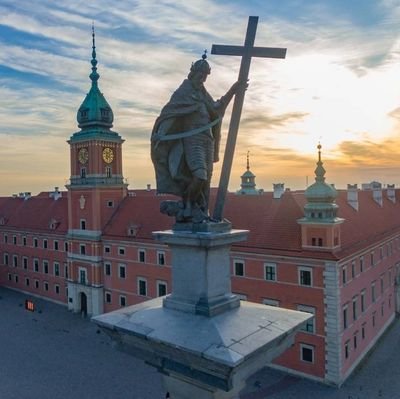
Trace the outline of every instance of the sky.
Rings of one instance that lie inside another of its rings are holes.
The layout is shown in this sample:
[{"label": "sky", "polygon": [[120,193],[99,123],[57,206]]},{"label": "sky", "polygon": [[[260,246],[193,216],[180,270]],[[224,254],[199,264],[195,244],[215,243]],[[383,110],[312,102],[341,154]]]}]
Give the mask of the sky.
[{"label": "sky", "polygon": [[[343,189],[349,183],[364,183],[376,180],[384,184],[400,184],[400,0],[245,0],[128,0],[113,2],[102,0],[71,0],[60,2],[45,0],[0,0],[0,196],[29,191],[34,194],[66,185],[70,174],[68,138],[77,131],[76,113],[90,87],[91,29],[94,20],[100,89],[114,111],[114,129],[124,138],[123,153],[124,174],[131,188],[145,188],[147,184],[156,185],[149,153],[149,138],[155,120],[163,106],[188,73],[191,63],[201,57],[204,49],[210,50],[212,44],[243,45],[249,15],[259,16],[255,45],[262,47],[287,47],[287,59],[252,58],[249,87],[246,93],[229,187],[232,191],[240,188],[240,175],[246,170],[246,154],[250,150],[250,168],[256,176],[257,187],[270,191],[273,183],[284,183],[287,188],[302,189],[313,182],[318,141],[321,145],[327,181]],[[240,57],[208,55],[212,70],[205,87],[216,100],[237,80]],[[224,117],[220,159],[222,158],[230,117],[230,106]],[[214,168],[213,186],[218,184],[221,161]]]}]

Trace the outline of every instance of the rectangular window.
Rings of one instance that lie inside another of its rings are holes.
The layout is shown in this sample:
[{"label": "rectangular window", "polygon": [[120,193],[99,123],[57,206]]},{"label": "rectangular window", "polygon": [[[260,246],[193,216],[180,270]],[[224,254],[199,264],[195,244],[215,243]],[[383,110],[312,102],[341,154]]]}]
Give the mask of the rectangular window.
[{"label": "rectangular window", "polygon": [[360,268],[360,272],[361,274],[364,270],[364,257],[360,257],[359,262]]},{"label": "rectangular window", "polygon": [[27,244],[27,239],[24,235],[22,239],[23,242],[23,246],[26,246]]},{"label": "rectangular window", "polygon": [[11,281],[12,280],[12,276],[9,272],[8,274],[8,280]]},{"label": "rectangular window", "polygon": [[35,238],[33,240],[33,246],[36,248],[38,248],[38,240],[39,239]]},{"label": "rectangular window", "polygon": [[278,307],[280,306],[280,302],[278,300],[270,298],[264,298],[263,300],[263,304],[271,306]]},{"label": "rectangular window", "polygon": [[345,307],[344,305],[343,312],[343,328],[344,330],[347,329],[348,325],[348,309],[347,304]]},{"label": "rectangular window", "polygon": [[17,236],[14,235],[13,238],[13,244],[16,245],[17,245]]},{"label": "rectangular window", "polygon": [[357,320],[358,315],[357,312],[357,297],[354,297],[352,301],[352,307],[353,321]]},{"label": "rectangular window", "polygon": [[352,279],[353,278],[355,278],[356,274],[356,272],[355,267],[356,269],[355,261],[352,261],[351,266]]},{"label": "rectangular window", "polygon": [[29,278],[25,278],[25,285],[28,286],[30,285],[30,281]]},{"label": "rectangular window", "polygon": [[140,263],[145,263],[146,261],[146,251],[143,249],[139,249],[138,252],[138,259]]},{"label": "rectangular window", "polygon": [[64,275],[67,280],[68,278],[68,265],[66,264],[64,264],[64,273],[65,273]]},{"label": "rectangular window", "polygon": [[8,242],[8,235],[6,234],[5,233],[3,239],[4,237],[4,243],[7,244]]},{"label": "rectangular window", "polygon": [[68,242],[64,242],[64,251],[67,252],[68,252]]},{"label": "rectangular window", "polygon": [[357,348],[357,344],[358,344],[357,340],[358,336],[358,333],[356,332],[353,337],[353,346],[355,351]]},{"label": "rectangular window", "polygon": [[108,254],[111,253],[111,249],[110,246],[105,246],[104,249],[104,253]]},{"label": "rectangular window", "polygon": [[315,315],[316,311],[315,307],[308,306],[304,305],[298,305],[297,308],[297,310],[310,313],[314,315],[311,320],[307,321],[307,323],[300,329],[303,331],[311,333],[315,333]]},{"label": "rectangular window", "polygon": [[299,284],[303,286],[312,286],[312,270],[311,268],[303,267],[299,267]]},{"label": "rectangular window", "polygon": [[160,265],[165,265],[165,252],[163,251],[157,251],[157,264]]},{"label": "rectangular window", "polygon": [[34,259],[33,262],[34,270],[35,272],[39,272],[39,261],[38,259]]},{"label": "rectangular window", "polygon": [[55,292],[58,296],[60,292],[60,287],[57,283],[54,287],[55,288]]},{"label": "rectangular window", "polygon": [[35,280],[35,288],[38,289],[39,287],[39,281],[37,280]]},{"label": "rectangular window", "polygon": [[364,312],[365,310],[365,290],[362,290],[361,293],[361,312]]},{"label": "rectangular window", "polygon": [[126,266],[124,265],[119,265],[119,278],[124,279],[126,278]]},{"label": "rectangular window", "polygon": [[46,249],[48,248],[48,240],[47,239],[43,239],[43,248]]},{"label": "rectangular window", "polygon": [[49,272],[49,266],[48,261],[43,261],[43,272],[46,274],[50,273]]},{"label": "rectangular window", "polygon": [[138,294],[142,296],[147,296],[147,280],[143,278],[138,278]]},{"label": "rectangular window", "polygon": [[54,266],[54,275],[56,276],[60,276],[60,267],[59,263],[55,262],[53,266]]},{"label": "rectangular window", "polygon": [[105,295],[105,302],[107,303],[111,303],[112,301],[112,297],[110,292],[106,292]]},{"label": "rectangular window", "polygon": [[53,246],[54,250],[58,251],[59,249],[59,242],[55,240],[53,243]]},{"label": "rectangular window", "polygon": [[237,276],[244,276],[245,274],[245,268],[244,261],[238,260],[234,260],[234,275]]},{"label": "rectangular window", "polygon": [[372,327],[375,327],[376,323],[376,312],[373,312],[372,317]]},{"label": "rectangular window", "polygon": [[125,248],[123,247],[119,247],[118,250],[119,255],[125,255]]},{"label": "rectangular window", "polygon": [[86,168],[84,167],[82,167],[80,171],[81,172],[80,175],[82,179],[86,178]]},{"label": "rectangular window", "polygon": [[87,279],[86,275],[87,277],[86,269],[83,268],[79,268],[79,283],[85,285],[87,284]]},{"label": "rectangular window", "polygon": [[382,302],[381,305],[381,315],[383,318],[384,314],[384,302]]},{"label": "rectangular window", "polygon": [[19,277],[18,279],[18,275],[14,275],[15,284],[16,283],[18,283]]},{"label": "rectangular window", "polygon": [[300,359],[305,362],[310,363],[314,363],[314,350],[315,350],[314,346],[304,344],[300,344]]},{"label": "rectangular window", "polygon": [[361,336],[364,341],[366,334],[365,336],[365,331],[366,323],[364,323],[362,324],[361,335]]},{"label": "rectangular window", "polygon": [[112,176],[112,171],[110,166],[107,166],[105,169],[106,173],[106,177],[109,178],[113,177]]},{"label": "rectangular window", "polygon": [[48,282],[44,282],[44,290],[47,291],[48,291],[49,287]]},{"label": "rectangular window", "polygon": [[275,281],[277,280],[276,265],[277,264],[269,263],[265,263],[264,266],[265,280],[270,281]]},{"label": "rectangular window", "polygon": [[157,295],[158,297],[167,295],[167,283],[162,281],[157,281]]},{"label": "rectangular window", "polygon": [[82,255],[86,255],[86,245],[84,244],[80,244],[80,254]]},{"label": "rectangular window", "polygon": [[370,255],[370,262],[371,266],[374,266],[374,253],[373,251]]},{"label": "rectangular window", "polygon": [[107,203],[107,207],[113,208],[114,206],[114,201],[110,200],[108,200]]},{"label": "rectangular window", "polygon": [[81,219],[80,222],[80,229],[82,230],[86,230],[86,221],[85,219]]},{"label": "rectangular window", "polygon": [[122,295],[120,295],[119,298],[119,303],[121,307],[125,307],[126,305],[126,297]]},{"label": "rectangular window", "polygon": [[13,255],[13,265],[14,267],[18,267],[18,257],[17,255]]},{"label": "rectangular window", "polygon": [[9,255],[6,253],[4,253],[4,258],[3,256],[4,264],[5,265],[9,265]]},{"label": "rectangular window", "polygon": [[347,282],[347,267],[345,266],[343,266],[342,271],[342,282],[344,286]]},{"label": "rectangular window", "polygon": [[28,259],[27,257],[23,257],[23,267],[26,271],[28,268]]},{"label": "rectangular window", "polygon": [[349,342],[348,340],[345,344],[344,349],[345,355],[345,359],[348,359],[349,355]]},{"label": "rectangular window", "polygon": [[111,276],[111,263],[105,263],[104,266],[104,272],[106,276]]}]

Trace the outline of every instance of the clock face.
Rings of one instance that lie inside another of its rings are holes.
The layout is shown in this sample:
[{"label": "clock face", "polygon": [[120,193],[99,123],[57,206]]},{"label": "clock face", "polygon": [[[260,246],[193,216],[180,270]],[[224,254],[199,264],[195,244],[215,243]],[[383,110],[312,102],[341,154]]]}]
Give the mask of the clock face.
[{"label": "clock face", "polygon": [[102,153],[104,162],[109,163],[111,163],[112,162],[114,158],[114,154],[112,149],[107,147],[105,147]]},{"label": "clock face", "polygon": [[88,160],[89,156],[89,154],[87,148],[81,148],[79,151],[78,156],[79,162],[82,164],[86,164]]}]

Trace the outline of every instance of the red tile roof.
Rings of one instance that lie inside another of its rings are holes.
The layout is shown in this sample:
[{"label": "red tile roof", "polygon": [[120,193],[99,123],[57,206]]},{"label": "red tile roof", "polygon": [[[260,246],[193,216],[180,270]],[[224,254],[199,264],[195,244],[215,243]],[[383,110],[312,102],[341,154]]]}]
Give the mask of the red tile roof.
[{"label": "red tile roof", "polygon": [[[60,234],[65,234],[68,229],[68,201],[66,196],[55,200],[47,195],[42,195],[31,197],[29,199],[8,197],[4,198],[0,198],[0,218],[4,217],[6,221],[4,228],[9,229],[13,229],[34,230],[40,232],[47,231]],[[55,230],[50,229],[50,222],[53,218],[57,223]]]},{"label": "red tile roof", "polygon": [[[383,190],[383,203],[382,207],[373,200],[372,191],[358,191],[359,211],[354,210],[347,202],[347,192],[339,189],[337,201],[339,208],[338,216],[346,220],[341,226],[342,249],[334,254],[325,252],[304,250],[301,247],[301,227],[296,221],[304,216],[303,209],[306,202],[303,191],[286,191],[280,199],[274,199],[270,192],[253,196],[228,194],[225,207],[225,217],[232,222],[234,228],[251,230],[247,242],[235,245],[236,250],[248,252],[323,259],[335,259],[344,257],[400,232],[400,193],[396,190],[397,202],[393,203],[385,197],[387,191]],[[171,229],[174,219],[163,215],[159,212],[160,203],[166,199],[172,199],[172,196],[157,196],[154,190],[129,190],[132,194],[124,199],[103,231],[103,238],[113,240],[152,241],[152,231]],[[56,201],[44,193],[26,200],[19,198],[0,198],[0,218],[4,216],[7,222],[5,227],[29,230],[50,231],[49,222],[53,218],[60,223],[54,232],[67,233],[68,209],[66,195]],[[138,229],[136,236],[129,236],[128,228],[134,226]],[[216,190],[212,190],[211,203],[215,201]]]}]

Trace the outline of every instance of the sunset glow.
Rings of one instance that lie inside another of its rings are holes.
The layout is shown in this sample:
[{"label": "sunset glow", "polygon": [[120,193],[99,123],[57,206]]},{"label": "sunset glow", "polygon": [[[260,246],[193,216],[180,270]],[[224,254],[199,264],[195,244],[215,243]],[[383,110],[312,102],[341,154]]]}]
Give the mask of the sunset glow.
[{"label": "sunset glow", "polygon": [[[317,143],[321,142],[328,181],[343,189],[347,183],[361,183],[373,180],[399,185],[400,62],[400,1],[384,0],[362,2],[362,8],[344,1],[286,0],[280,2],[196,0],[191,2],[180,0],[172,1],[132,0],[113,3],[97,0],[87,4],[74,0],[59,4],[50,1],[4,0],[0,3],[0,155],[0,195],[24,191],[38,192],[64,186],[69,176],[69,149],[66,141],[77,129],[76,112],[90,86],[91,24],[95,22],[99,85],[115,114],[114,129],[124,137],[124,176],[129,180],[130,188],[144,188],[148,182],[154,186],[154,174],[149,155],[149,137],[155,118],[174,90],[186,76],[192,62],[200,57],[204,48],[210,49],[212,43],[242,45],[249,15],[259,15],[256,46],[288,47],[286,60],[253,59],[250,73],[250,86],[247,90],[230,184],[231,191],[240,186],[240,175],[245,171],[247,150],[251,155],[251,169],[256,176],[257,187],[270,191],[273,183],[281,182],[293,189],[303,189],[314,177]],[[233,57],[209,55],[212,73],[206,84],[214,98],[220,98],[237,78],[240,60]],[[217,185],[221,163],[215,166],[213,185]],[[230,114],[229,108],[224,121],[223,135],[227,133]]]}]

